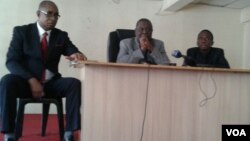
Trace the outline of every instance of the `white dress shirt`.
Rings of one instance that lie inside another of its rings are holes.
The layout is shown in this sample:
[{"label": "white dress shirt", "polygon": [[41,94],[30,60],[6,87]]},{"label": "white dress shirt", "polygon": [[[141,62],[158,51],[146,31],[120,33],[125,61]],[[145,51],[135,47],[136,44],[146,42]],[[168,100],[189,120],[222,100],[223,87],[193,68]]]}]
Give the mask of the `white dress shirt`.
[{"label": "white dress shirt", "polygon": [[[46,31],[40,26],[38,22],[37,21],[37,26],[40,38],[40,43],[42,39],[44,33],[47,32],[47,34],[48,34],[46,38],[47,39],[47,43],[49,46],[49,41],[51,30],[47,31]],[[45,71],[45,82],[50,80],[54,75],[54,73],[47,69]]]}]

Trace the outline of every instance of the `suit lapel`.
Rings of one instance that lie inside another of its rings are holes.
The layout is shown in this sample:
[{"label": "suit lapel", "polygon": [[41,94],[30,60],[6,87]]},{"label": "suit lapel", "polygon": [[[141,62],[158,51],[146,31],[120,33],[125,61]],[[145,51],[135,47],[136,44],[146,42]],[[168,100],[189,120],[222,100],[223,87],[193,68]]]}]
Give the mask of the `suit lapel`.
[{"label": "suit lapel", "polygon": [[56,37],[56,32],[57,31],[53,30],[52,29],[49,41],[48,55],[48,59],[50,57],[54,49],[56,43],[56,39],[57,35]]},{"label": "suit lapel", "polygon": [[134,37],[133,42],[135,42],[131,45],[133,45],[133,50],[136,50],[140,48],[139,42],[138,41],[136,37]]},{"label": "suit lapel", "polygon": [[32,47],[34,51],[33,52],[35,56],[39,56],[37,57],[42,59],[42,56],[40,43],[40,39],[38,31],[36,24],[37,23],[33,24],[31,34]]}]

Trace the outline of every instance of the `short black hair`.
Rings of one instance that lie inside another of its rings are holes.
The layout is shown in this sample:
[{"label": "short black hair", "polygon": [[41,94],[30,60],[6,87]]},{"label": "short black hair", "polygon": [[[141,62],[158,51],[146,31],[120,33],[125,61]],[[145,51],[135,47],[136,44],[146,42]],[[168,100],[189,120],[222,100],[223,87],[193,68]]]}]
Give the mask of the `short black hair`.
[{"label": "short black hair", "polygon": [[201,31],[200,32],[198,35],[199,37],[200,34],[205,32],[206,33],[210,36],[210,37],[213,42],[213,37],[214,39],[212,32],[210,30],[206,29],[205,29]]},{"label": "short black hair", "polygon": [[56,4],[52,1],[48,0],[43,0],[45,1],[41,1],[41,3],[39,5],[39,10],[42,8],[46,7],[48,5],[52,5],[56,7],[57,8]]},{"label": "short black hair", "polygon": [[145,18],[142,18],[138,20],[136,24],[136,28],[140,22],[148,22],[152,31],[153,31],[153,27],[151,21],[149,19]]}]

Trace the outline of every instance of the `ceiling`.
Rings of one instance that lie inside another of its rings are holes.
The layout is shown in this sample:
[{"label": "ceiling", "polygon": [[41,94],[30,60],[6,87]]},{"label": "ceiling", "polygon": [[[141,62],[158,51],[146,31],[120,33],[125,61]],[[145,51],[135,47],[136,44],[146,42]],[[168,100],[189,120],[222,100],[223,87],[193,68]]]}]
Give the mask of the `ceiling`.
[{"label": "ceiling", "polygon": [[250,0],[163,0],[163,10],[166,11],[177,11],[190,4],[197,4],[213,6],[218,7],[230,8],[237,9],[242,9],[250,6]]},{"label": "ceiling", "polygon": [[213,6],[222,7],[233,8],[238,9],[242,9],[247,7],[250,6],[250,0],[197,0],[192,3],[199,4],[203,4]]}]

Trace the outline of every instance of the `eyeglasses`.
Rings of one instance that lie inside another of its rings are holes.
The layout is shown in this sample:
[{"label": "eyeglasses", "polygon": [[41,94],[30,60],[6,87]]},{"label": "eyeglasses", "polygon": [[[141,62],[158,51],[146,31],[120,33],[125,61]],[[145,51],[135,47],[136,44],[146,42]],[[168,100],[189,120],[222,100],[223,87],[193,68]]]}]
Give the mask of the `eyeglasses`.
[{"label": "eyeglasses", "polygon": [[148,28],[143,28],[137,27],[136,30],[141,33],[148,33],[152,32],[152,29]]},{"label": "eyeglasses", "polygon": [[47,12],[40,10],[39,11],[44,14],[47,18],[50,18],[55,17],[57,19],[61,16],[57,13]]}]

